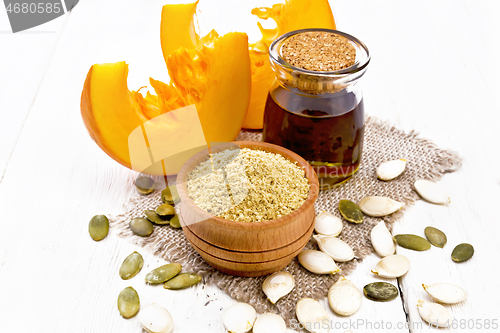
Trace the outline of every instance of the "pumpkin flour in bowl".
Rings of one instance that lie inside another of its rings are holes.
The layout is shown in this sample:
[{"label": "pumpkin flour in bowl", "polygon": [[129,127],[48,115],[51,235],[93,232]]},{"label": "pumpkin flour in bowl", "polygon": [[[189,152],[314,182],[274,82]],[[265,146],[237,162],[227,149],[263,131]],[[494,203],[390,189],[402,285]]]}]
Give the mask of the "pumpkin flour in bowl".
[{"label": "pumpkin flour in bowl", "polygon": [[309,192],[309,183],[302,168],[280,155],[255,149],[244,148],[240,149],[229,149],[212,154],[210,158],[200,163],[189,175],[187,183],[187,193],[196,205],[215,216],[233,221],[252,222],[272,220],[280,218],[299,208],[307,199]]}]

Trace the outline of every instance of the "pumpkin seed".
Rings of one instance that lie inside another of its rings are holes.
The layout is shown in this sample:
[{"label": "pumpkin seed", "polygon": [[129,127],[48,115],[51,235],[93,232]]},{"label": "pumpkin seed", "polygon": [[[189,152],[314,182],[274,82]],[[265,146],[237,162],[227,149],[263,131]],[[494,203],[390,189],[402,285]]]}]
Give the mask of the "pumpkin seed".
[{"label": "pumpkin seed", "polygon": [[99,241],[105,238],[107,235],[109,231],[109,223],[108,218],[104,215],[96,215],[90,220],[89,225],[89,233],[91,237],[94,241]]},{"label": "pumpkin seed", "polygon": [[339,203],[339,210],[341,214],[347,221],[355,223],[362,223],[364,217],[362,212],[358,206],[353,202],[349,200],[340,200]]},{"label": "pumpkin seed", "polygon": [[144,176],[141,176],[136,179],[135,184],[137,191],[141,194],[146,195],[152,193],[154,190],[154,186],[155,182],[152,178]]},{"label": "pumpkin seed", "polygon": [[137,235],[140,236],[145,237],[151,235],[154,230],[154,228],[152,224],[148,219],[142,218],[133,218],[129,224],[130,229]]},{"label": "pumpkin seed", "polygon": [[397,287],[390,283],[384,282],[375,282],[366,285],[363,289],[364,295],[369,299],[375,301],[389,301],[394,299],[398,296],[399,292]]},{"label": "pumpkin seed", "polygon": [[378,263],[373,271],[371,272],[382,277],[389,278],[396,278],[402,276],[407,273],[410,267],[410,262],[406,256],[396,254],[387,256],[378,262]]},{"label": "pumpkin seed", "polygon": [[371,241],[374,248],[377,253],[382,257],[394,254],[396,249],[395,243],[391,234],[387,228],[384,221],[380,221],[371,231]]},{"label": "pumpkin seed", "polygon": [[437,247],[443,248],[447,242],[447,236],[440,230],[436,228],[430,226],[425,228],[424,232],[426,237],[431,244]]},{"label": "pumpkin seed", "polygon": [[358,311],[361,306],[362,298],[361,292],[359,290],[352,282],[344,277],[342,277],[328,290],[328,299],[330,306],[334,312],[342,316],[349,316],[353,314]]},{"label": "pumpkin seed", "polygon": [[179,263],[172,263],[171,264],[167,264],[159,267],[153,270],[146,275],[145,279],[146,283],[155,284],[163,283],[177,275],[181,271],[182,267]]},{"label": "pumpkin seed", "polygon": [[295,285],[294,277],[289,273],[285,271],[281,271],[273,274],[267,277],[264,281],[262,287],[263,291],[271,302],[271,303],[275,304],[280,298],[286,295],[291,292]]},{"label": "pumpkin seed", "polygon": [[127,287],[121,291],[118,297],[117,303],[119,312],[120,312],[121,316],[127,319],[131,318],[135,316],[139,310],[140,306],[140,302],[139,297],[135,289],[131,287]]},{"label": "pumpkin seed", "polygon": [[141,309],[139,316],[139,320],[142,326],[146,332],[151,333],[171,333],[173,329],[174,325],[173,319],[171,315],[168,310],[161,306],[155,303],[148,305]]},{"label": "pumpkin seed", "polygon": [[435,283],[437,284],[428,285],[422,284],[424,289],[432,298],[441,303],[450,304],[454,304],[463,301],[468,297],[464,289],[456,285],[449,283]]},{"label": "pumpkin seed", "polygon": [[391,199],[387,197],[375,196],[369,196],[362,199],[359,203],[359,207],[362,212],[367,215],[374,217],[380,217],[388,215],[393,213],[402,208],[406,204]]},{"label": "pumpkin seed", "polygon": [[337,236],[341,233],[343,226],[342,220],[336,216],[326,211],[323,211],[315,217],[315,229],[317,233],[324,235]]},{"label": "pumpkin seed", "polygon": [[430,249],[431,245],[427,240],[422,237],[416,235],[408,234],[402,234],[394,236],[394,238],[395,242],[400,246],[405,248],[408,249],[418,251],[424,251]]},{"label": "pumpkin seed", "polygon": [[296,307],[296,314],[297,318],[304,328],[308,331],[314,333],[328,333],[329,329],[323,325],[325,321],[329,321],[329,317],[326,311],[317,300],[310,298],[303,298],[297,302]]},{"label": "pumpkin seed", "polygon": [[162,190],[161,194],[162,202],[165,203],[172,205],[179,201],[179,197],[177,192],[175,186],[172,186],[173,190],[169,187],[166,188]]},{"label": "pumpkin seed", "polygon": [[155,211],[151,210],[146,210],[145,209],[144,214],[149,221],[156,224],[161,225],[165,225],[170,223],[169,221],[164,219],[158,215],[157,215]]},{"label": "pumpkin seed", "polygon": [[175,215],[175,216],[171,218],[170,223],[171,227],[176,228],[181,228],[181,226],[180,221],[178,215]]},{"label": "pumpkin seed", "polygon": [[139,253],[134,251],[134,252],[127,257],[126,257],[121,266],[119,270],[119,274],[120,276],[123,280],[127,280],[133,277],[139,273],[143,266],[144,260],[143,262],[143,257]]},{"label": "pumpkin seed", "polygon": [[430,324],[434,326],[441,327],[449,327],[453,321],[453,318],[446,308],[439,304],[425,301],[419,299],[417,306],[419,313],[423,320]]},{"label": "pumpkin seed", "polygon": [[164,283],[164,288],[173,290],[184,289],[192,286],[195,285],[201,281],[201,276],[197,274],[193,273],[181,273],[169,280]]},{"label": "pumpkin seed", "polygon": [[474,249],[472,245],[467,243],[463,243],[458,245],[454,248],[454,249],[451,255],[452,260],[456,262],[464,262],[468,260],[472,257],[474,253]]},{"label": "pumpkin seed", "polygon": [[169,204],[163,204],[156,208],[156,214],[163,218],[168,219],[172,218],[175,214],[175,210],[173,206]]},{"label": "pumpkin seed", "polygon": [[406,164],[406,160],[404,159],[397,159],[399,160],[394,160],[385,162],[379,165],[379,166],[376,170],[378,178],[385,181],[391,180],[397,177],[401,174],[402,174],[405,169]]},{"label": "pumpkin seed", "polygon": [[272,313],[264,313],[258,317],[253,326],[252,333],[286,333],[286,324],[282,317],[276,314]]},{"label": "pumpkin seed", "polygon": [[240,302],[232,305],[224,311],[222,319],[224,325],[227,330],[232,333],[243,333],[247,332],[251,330],[257,317],[255,309],[249,304]]},{"label": "pumpkin seed", "polygon": [[334,274],[340,271],[339,267],[338,267],[334,261],[330,256],[323,252],[314,250],[304,250],[299,253],[298,258],[299,263],[305,268],[311,272],[317,274]]},{"label": "pumpkin seed", "polygon": [[327,254],[333,258],[337,262],[346,262],[352,260],[354,257],[354,252],[352,248],[344,241],[333,236],[313,235],[314,239],[316,240],[321,251]]},{"label": "pumpkin seed", "polygon": [[440,186],[433,182],[426,180],[417,180],[414,185],[415,189],[420,196],[427,201],[436,204],[446,204],[451,202],[450,198],[448,195]]}]

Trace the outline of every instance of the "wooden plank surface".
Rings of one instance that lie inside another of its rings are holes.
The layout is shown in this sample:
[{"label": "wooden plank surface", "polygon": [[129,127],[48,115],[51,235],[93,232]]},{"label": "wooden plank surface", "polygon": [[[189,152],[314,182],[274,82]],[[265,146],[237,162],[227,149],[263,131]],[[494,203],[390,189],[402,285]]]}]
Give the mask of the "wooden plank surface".
[{"label": "wooden plank surface", "polygon": [[[0,174],[4,173],[0,186],[0,313],[4,314],[0,327],[23,332],[141,332],[137,319],[123,320],[116,310],[116,298],[120,290],[129,285],[138,290],[143,305],[156,301],[168,308],[175,320],[175,332],[224,332],[220,314],[234,301],[215,287],[201,285],[181,292],[169,291],[142,283],[145,274],[163,261],[110,232],[110,237],[99,243],[91,242],[87,232],[87,221],[95,214],[117,214],[134,191],[132,183],[135,175],[110,159],[89,139],[79,115],[79,99],[86,72],[93,63],[125,60],[130,63],[129,88],[134,89],[146,84],[149,76],[162,80],[168,79],[159,44],[159,15],[163,1],[107,1],[88,0],[80,2],[71,14],[57,20],[68,20],[52,30],[62,34],[36,35],[28,41],[28,35],[0,34],[0,46],[9,45],[11,52],[0,52],[0,110],[3,120],[0,124]],[[460,172],[445,176],[440,183],[453,198],[449,206],[437,206],[422,201],[411,207],[395,226],[395,233],[414,233],[422,235],[424,227],[431,225],[447,232],[449,243],[444,249],[433,248],[423,254],[398,248],[398,252],[408,256],[412,264],[410,272],[399,281],[404,298],[387,303],[376,303],[363,299],[363,307],[352,317],[340,318],[328,310],[340,333],[349,328],[359,332],[409,332],[395,327],[406,322],[404,303],[412,323],[422,323],[415,306],[417,298],[426,299],[421,283],[453,282],[462,286],[470,293],[467,301],[449,308],[457,320],[499,320],[500,298],[496,286],[499,225],[494,208],[500,197],[499,144],[499,75],[500,25],[495,14],[499,12],[498,1],[432,1],[410,2],[366,1],[331,1],[340,29],[356,36],[366,43],[372,54],[372,61],[363,83],[367,113],[388,120],[406,130],[415,129],[439,145],[457,150],[465,160]],[[208,18],[204,25],[224,31],[230,24],[249,26],[250,18],[230,14],[241,5],[225,1],[226,7],[205,6],[202,11]],[[140,274],[130,281],[123,281],[116,275],[121,261],[135,249],[144,255],[145,266]],[[369,272],[380,258],[372,254],[349,277],[359,288],[377,279]],[[462,264],[455,264],[449,258],[453,245],[468,241],[476,247],[474,259]],[[382,320],[394,328],[369,329],[367,322],[380,325]],[[476,321],[473,328],[446,330],[456,332],[479,332]],[[421,332],[427,328],[414,327],[411,332]],[[230,18],[224,24],[225,12]],[[257,32],[253,25],[251,38]]]}]

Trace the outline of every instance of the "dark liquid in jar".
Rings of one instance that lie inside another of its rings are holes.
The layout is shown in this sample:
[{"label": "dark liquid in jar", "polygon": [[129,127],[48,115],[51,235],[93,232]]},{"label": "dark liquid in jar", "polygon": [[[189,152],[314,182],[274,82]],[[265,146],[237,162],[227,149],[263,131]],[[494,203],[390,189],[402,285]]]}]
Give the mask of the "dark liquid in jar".
[{"label": "dark liquid in jar", "polygon": [[354,93],[343,90],[332,94],[312,95],[303,96],[279,86],[271,91],[267,99],[264,118],[263,141],[285,147],[300,155],[312,165],[318,176],[321,189],[327,189],[348,179],[358,170],[361,160],[364,131],[364,111],[362,99],[358,101]]}]

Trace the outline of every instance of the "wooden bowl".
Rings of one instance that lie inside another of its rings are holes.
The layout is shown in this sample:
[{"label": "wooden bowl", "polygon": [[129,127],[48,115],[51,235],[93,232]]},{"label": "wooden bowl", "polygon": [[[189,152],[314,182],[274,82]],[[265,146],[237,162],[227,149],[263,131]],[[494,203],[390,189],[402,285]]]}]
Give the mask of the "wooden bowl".
[{"label": "wooden bowl", "polygon": [[310,185],[309,195],[303,205],[291,213],[278,219],[258,222],[247,222],[231,221],[214,216],[197,206],[191,199],[187,193],[187,182],[189,174],[200,163],[206,160],[208,156],[208,149],[198,153],[189,159],[180,170],[177,179],[177,188],[181,200],[180,219],[182,227],[187,238],[195,250],[213,267],[228,274],[243,276],[262,276],[279,270],[286,266],[300,251],[308,243],[314,228],[314,203],[317,199],[319,188],[316,174],[309,164],[302,158],[289,150],[279,146],[261,142],[246,141],[221,144],[211,148],[212,153],[236,147],[256,149],[279,154],[303,168]]}]

